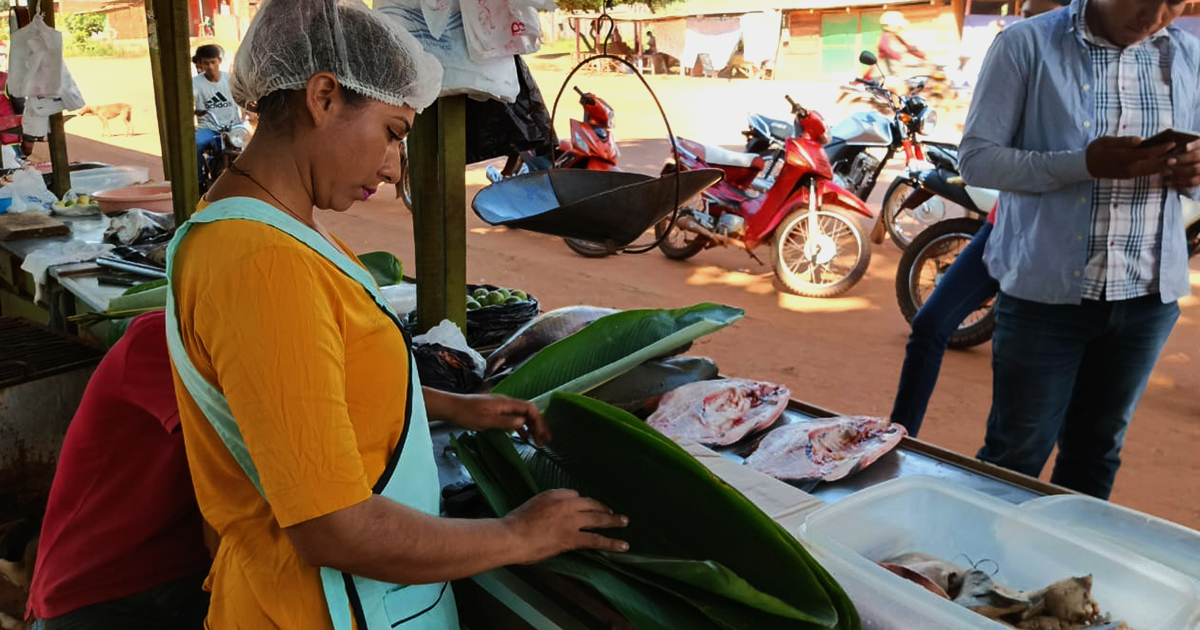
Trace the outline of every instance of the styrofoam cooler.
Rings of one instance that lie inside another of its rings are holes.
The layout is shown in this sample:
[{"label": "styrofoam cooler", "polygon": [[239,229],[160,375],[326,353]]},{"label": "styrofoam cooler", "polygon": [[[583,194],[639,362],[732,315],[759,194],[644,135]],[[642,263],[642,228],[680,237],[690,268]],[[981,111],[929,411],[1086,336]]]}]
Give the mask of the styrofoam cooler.
[{"label": "styrofoam cooler", "polygon": [[1091,574],[1095,578],[1092,593],[1102,611],[1138,630],[1188,630],[1200,628],[1200,603],[1193,582],[1180,573],[1134,553],[1026,513],[1004,501],[933,478],[907,476],[859,492],[810,514],[799,535],[821,564],[838,580],[860,611],[864,628],[905,630],[964,629],[999,630],[1007,628],[887,571],[876,563],[909,552],[924,552],[962,566],[988,561],[982,568],[998,567],[995,583],[1020,590],[1039,589],[1066,578]]}]

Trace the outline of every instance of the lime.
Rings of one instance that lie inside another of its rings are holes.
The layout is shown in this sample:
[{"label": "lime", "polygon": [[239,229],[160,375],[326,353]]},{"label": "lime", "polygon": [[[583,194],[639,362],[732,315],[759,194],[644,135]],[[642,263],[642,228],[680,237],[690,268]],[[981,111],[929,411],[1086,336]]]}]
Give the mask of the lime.
[{"label": "lime", "polygon": [[466,302],[466,310],[477,310],[482,306],[476,300],[472,298],[468,298]]},{"label": "lime", "polygon": [[512,297],[515,297],[522,301],[528,300],[528,295],[524,291],[518,290],[514,290],[510,293]]},{"label": "lime", "polygon": [[521,303],[525,301],[515,296],[511,296],[505,300],[504,304],[508,305]]}]

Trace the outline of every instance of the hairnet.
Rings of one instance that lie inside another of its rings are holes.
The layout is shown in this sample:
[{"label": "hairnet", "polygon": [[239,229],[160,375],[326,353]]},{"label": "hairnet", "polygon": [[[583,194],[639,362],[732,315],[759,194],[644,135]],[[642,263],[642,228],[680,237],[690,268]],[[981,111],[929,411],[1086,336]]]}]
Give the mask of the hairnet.
[{"label": "hairnet", "polygon": [[442,68],[436,58],[426,52],[397,20],[367,8],[360,0],[268,0],[262,4],[237,52],[229,83],[235,102],[249,109],[262,98],[275,91],[303,89],[313,74],[324,71],[334,74],[343,86],[365,96],[393,105],[410,105],[419,111],[435,100],[441,88]]}]

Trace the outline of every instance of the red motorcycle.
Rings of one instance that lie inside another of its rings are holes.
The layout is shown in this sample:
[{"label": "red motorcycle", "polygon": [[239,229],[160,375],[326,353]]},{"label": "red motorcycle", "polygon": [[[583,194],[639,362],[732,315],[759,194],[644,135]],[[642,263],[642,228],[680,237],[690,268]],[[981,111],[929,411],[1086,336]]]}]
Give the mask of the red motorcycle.
[{"label": "red motorcycle", "polygon": [[[570,139],[560,141],[557,155],[553,160],[548,153],[536,153],[529,151],[509,156],[502,170],[490,165],[486,170],[487,178],[494,183],[512,175],[554,168],[611,171],[619,170],[617,163],[620,153],[614,138],[614,110],[602,99],[589,92],[584,92],[575,86],[583,111],[583,120],[570,119]],[[565,242],[575,252],[586,257],[604,257],[611,254],[605,246],[601,244],[567,238]]]},{"label": "red motorcycle", "polygon": [[[655,226],[656,237],[668,232],[658,246],[668,258],[684,260],[710,247],[735,245],[747,251],[757,262],[754,250],[763,242],[771,241],[773,270],[789,292],[810,297],[832,297],[848,291],[863,277],[871,259],[871,243],[859,219],[875,220],[873,214],[861,200],[833,181],[833,174],[823,146],[829,139],[826,125],[819,113],[798,105],[788,96],[799,135],[785,140],[782,166],[774,180],[760,178],[765,164],[762,155],[736,152],[680,138],[676,141],[682,169],[720,168],[726,177],[680,210],[673,226],[669,218]],[[668,162],[663,173],[674,172],[676,165]]]}]

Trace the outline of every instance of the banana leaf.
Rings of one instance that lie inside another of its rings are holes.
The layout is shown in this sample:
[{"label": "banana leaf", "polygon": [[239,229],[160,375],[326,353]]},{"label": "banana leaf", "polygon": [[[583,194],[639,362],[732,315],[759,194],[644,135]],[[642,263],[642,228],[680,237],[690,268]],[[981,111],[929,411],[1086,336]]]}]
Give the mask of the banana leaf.
[{"label": "banana leaf", "polygon": [[540,410],[546,407],[551,392],[584,393],[617,377],[650,359],[665,355],[703,336],[725,327],[741,318],[745,313],[741,309],[709,303],[702,303],[685,308],[672,310],[652,309],[624,311],[601,318],[580,331],[544,348],[497,385],[493,393],[532,401]]},{"label": "banana leaf", "polygon": [[[678,558],[711,560],[723,565],[757,589],[801,611],[806,621],[823,627],[852,628],[850,619],[839,619],[838,610],[852,607],[843,591],[834,583],[823,580],[817,563],[790,534],[746,498],[707,469],[684,450],[631,415],[601,402],[573,394],[554,394],[544,415],[554,440],[542,449],[569,477],[588,487],[590,497],[631,518],[629,526],[619,533],[636,553]],[[835,599],[845,600],[845,605],[834,605]]]},{"label": "banana leaf", "polygon": [[121,294],[126,296],[136,294],[141,292],[166,286],[167,284],[167,279],[163,278],[141,283],[140,283],[127,289]]},{"label": "banana leaf", "polygon": [[371,273],[377,284],[381,287],[399,284],[402,278],[402,262],[394,255],[385,251],[374,251],[356,256],[366,269]]},{"label": "banana leaf", "polygon": [[[550,446],[536,453],[526,452],[522,456],[539,489],[571,487],[631,517],[630,527],[612,534],[632,543],[632,553],[603,556],[594,552],[574,553],[559,557],[582,555],[592,562],[575,563],[579,578],[589,583],[640,628],[661,628],[650,620],[638,620],[626,607],[653,604],[628,601],[631,582],[642,591],[657,590],[654,616],[678,604],[662,603],[665,594],[704,614],[710,623],[727,630],[783,628],[856,630],[861,627],[855,610],[840,588],[788,533],[735,490],[727,486],[683,450],[630,415],[605,404],[578,396],[555,394],[545,415],[555,438]],[[495,432],[460,437],[483,450],[508,450],[517,453],[509,437]],[[483,494],[496,491],[493,476],[519,476],[512,470],[481,471]],[[680,619],[665,627],[686,628],[707,627]],[[473,476],[479,464],[468,461],[470,454],[462,460]],[[511,456],[491,455],[489,461],[511,463]],[[525,482],[511,482],[508,487],[521,489]],[[518,501],[512,496],[505,502],[515,506]]]}]

